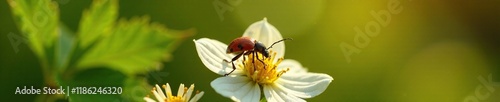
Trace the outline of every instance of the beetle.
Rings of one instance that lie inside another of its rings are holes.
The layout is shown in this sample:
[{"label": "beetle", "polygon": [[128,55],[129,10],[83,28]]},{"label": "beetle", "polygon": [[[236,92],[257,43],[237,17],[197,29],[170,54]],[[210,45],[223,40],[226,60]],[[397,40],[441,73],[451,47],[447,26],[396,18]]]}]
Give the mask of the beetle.
[{"label": "beetle", "polygon": [[269,57],[269,52],[268,50],[278,43],[287,40],[294,40],[291,38],[285,38],[277,41],[267,48],[266,47],[264,44],[250,37],[241,37],[234,39],[228,46],[226,52],[228,54],[237,54],[236,56],[231,59],[231,61],[229,61],[225,59],[223,61],[228,63],[232,63],[233,69],[232,71],[224,75],[225,76],[226,76],[232,73],[236,68],[234,64],[234,60],[235,61],[238,59],[243,55],[248,55],[253,53],[254,57],[253,58],[257,57],[257,58],[260,62],[265,63],[255,55],[257,54],[255,53],[261,53],[265,58]]}]

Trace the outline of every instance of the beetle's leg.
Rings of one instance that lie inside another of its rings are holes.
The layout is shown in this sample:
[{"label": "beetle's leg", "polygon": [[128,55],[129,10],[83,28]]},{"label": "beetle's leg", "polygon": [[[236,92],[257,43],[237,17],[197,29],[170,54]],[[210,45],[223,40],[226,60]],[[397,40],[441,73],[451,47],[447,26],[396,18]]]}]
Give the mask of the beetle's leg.
[{"label": "beetle's leg", "polygon": [[[246,51],[244,55],[246,55],[254,54],[255,51],[247,51],[247,53]],[[252,64],[254,64],[254,66],[255,66],[254,61],[252,59]],[[245,59],[246,61],[245,56],[243,56],[245,62]],[[244,63],[243,63],[244,65],[246,64]],[[254,56],[253,59],[255,58]],[[255,67],[254,67],[254,68],[255,71]]]},{"label": "beetle's leg", "polygon": [[[257,51],[253,51],[253,57],[252,61],[254,68],[254,73],[255,71],[256,70],[254,60],[255,62],[255,57],[259,55],[255,55],[257,54]],[[258,58],[257,57],[257,59],[258,59]]]},{"label": "beetle's leg", "polygon": [[[258,55],[257,55],[257,59],[264,65],[264,69],[266,69],[266,64],[260,59]],[[257,53],[256,51],[255,54],[257,54]]]},{"label": "beetle's leg", "polygon": [[245,62],[246,60],[245,56],[242,56],[243,58],[242,64],[245,66]]},{"label": "beetle's leg", "polygon": [[[234,61],[241,57],[244,53],[241,53],[232,58],[231,62],[233,67],[233,70],[230,72],[226,74],[224,74],[224,76],[228,76],[230,74],[235,71],[236,68],[234,64]],[[225,58],[223,61],[229,63],[229,60],[228,62]]]},{"label": "beetle's leg", "polygon": [[232,61],[229,61],[225,59],[222,60],[227,63],[232,62],[236,60],[241,57],[244,53],[243,51],[242,53],[238,54],[234,57],[230,60]]},{"label": "beetle's leg", "polygon": [[[246,61],[246,60],[245,56],[241,56],[243,57],[243,61],[242,62]],[[244,64],[244,63],[243,62],[243,64]]]}]

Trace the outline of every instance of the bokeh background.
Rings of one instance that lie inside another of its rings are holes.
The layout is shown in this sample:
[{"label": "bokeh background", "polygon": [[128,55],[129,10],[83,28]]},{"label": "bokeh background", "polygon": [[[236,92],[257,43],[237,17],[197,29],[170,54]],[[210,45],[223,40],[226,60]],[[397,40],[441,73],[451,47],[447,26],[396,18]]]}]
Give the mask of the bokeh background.
[{"label": "bokeh background", "polygon": [[[166,26],[171,29],[183,30],[192,28],[196,29],[196,34],[188,38],[173,52],[173,58],[164,63],[162,70],[149,72],[154,74],[145,75],[150,85],[169,83],[176,89],[180,83],[197,85],[195,90],[205,91],[201,101],[231,101],[215,92],[210,86],[211,81],[221,76],[209,71],[201,62],[196,52],[194,44],[191,40],[206,37],[228,43],[233,39],[242,35],[243,31],[252,23],[267,17],[269,23],[273,24],[281,33],[285,37],[295,39],[286,43],[286,54],[285,58],[297,60],[311,72],[327,73],[335,79],[323,93],[313,98],[306,100],[315,102],[320,101],[360,102],[469,102],[472,97],[481,102],[500,102],[500,97],[500,0],[379,0],[375,1],[363,0],[300,0],[296,1],[278,0],[142,0],[140,1],[119,1],[119,18],[129,18],[136,16],[149,15],[152,22],[157,22]],[[12,18],[12,13],[6,1],[0,1],[0,60],[1,100],[6,101],[18,100],[23,101],[33,101],[36,95],[14,95],[15,88],[21,86],[43,86],[43,79],[39,61],[26,44],[18,45],[19,51],[15,51],[12,44],[7,37],[9,33],[20,34]],[[402,11],[396,14],[391,14],[391,19],[387,26],[381,26],[379,34],[374,37],[369,36],[369,41],[363,49],[355,45],[357,33],[353,28],[358,27],[364,32],[366,24],[377,20],[369,13],[373,11],[388,10],[388,3],[398,1]],[[83,11],[89,7],[91,0],[57,0],[60,10],[60,21],[73,31],[77,30]],[[355,47],[360,51],[350,55],[350,61],[347,60],[341,48],[341,43],[346,43]],[[482,78],[494,83],[481,83]],[[485,86],[493,87],[493,91],[485,89]],[[475,93],[479,89],[480,97]]]}]

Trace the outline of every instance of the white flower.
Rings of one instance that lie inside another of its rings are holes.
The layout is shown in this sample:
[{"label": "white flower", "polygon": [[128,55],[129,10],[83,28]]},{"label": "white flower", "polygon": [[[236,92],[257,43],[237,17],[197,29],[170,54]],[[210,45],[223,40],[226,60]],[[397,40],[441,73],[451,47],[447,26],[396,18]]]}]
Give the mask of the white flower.
[{"label": "white flower", "polygon": [[[171,90],[170,86],[167,82],[167,84],[162,86],[163,88],[164,90],[165,88],[166,93],[164,94],[161,88],[157,85],[155,85],[151,91],[151,92],[159,102],[196,102],[203,96],[204,92],[199,92],[197,91],[195,96],[190,100],[189,98],[190,98],[193,92],[194,88],[194,84],[192,84],[189,88],[185,87],[184,88],[184,84],[180,84],[178,91],[177,96],[173,96]],[[148,102],[156,102],[155,100],[149,97],[149,95],[145,97],[144,96],[144,100]]]},{"label": "white flower", "polygon": [[[250,102],[256,102],[260,100],[261,96],[261,87],[266,100],[270,102],[293,101],[306,101],[301,98],[310,98],[318,95],[325,91],[329,84],[333,81],[332,77],[326,74],[316,73],[308,73],[305,68],[303,68],[299,62],[289,59],[283,59],[285,51],[285,46],[283,42],[275,45],[270,51],[270,56],[267,58],[262,57],[261,53],[257,53],[259,58],[263,59],[263,63],[259,61],[251,60],[254,56],[252,54],[245,56],[247,60],[243,61],[243,57],[235,61],[236,66],[236,70],[228,76],[218,78],[211,82],[211,86],[215,89],[216,92],[235,101]],[[207,38],[202,38],[197,40],[194,40],[198,54],[203,64],[210,70],[220,75],[224,75],[232,70],[232,64],[223,61],[224,59],[229,60],[236,55],[230,54],[226,54],[227,45],[218,41]],[[282,39],[282,36],[276,28],[267,22],[265,18],[262,20],[250,25],[243,35],[253,38],[267,46],[271,45],[274,42]]]}]

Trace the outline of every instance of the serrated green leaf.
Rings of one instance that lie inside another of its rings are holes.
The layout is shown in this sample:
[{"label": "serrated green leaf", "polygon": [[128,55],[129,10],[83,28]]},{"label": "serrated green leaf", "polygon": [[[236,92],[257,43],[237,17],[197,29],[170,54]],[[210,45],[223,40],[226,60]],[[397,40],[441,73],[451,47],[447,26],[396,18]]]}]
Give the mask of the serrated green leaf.
[{"label": "serrated green leaf", "polygon": [[[12,9],[13,17],[21,32],[23,36],[24,36],[28,39],[29,45],[36,55],[41,59],[52,59],[55,57],[49,55],[53,55],[53,50],[55,42],[58,36],[57,31],[59,16],[59,11],[56,3],[52,2],[49,0],[7,0]],[[51,49],[52,51],[46,51]],[[48,62],[44,64],[49,64]],[[45,58],[48,56],[49,58]]]},{"label": "serrated green leaf", "polygon": [[91,43],[93,43],[97,41],[104,36],[109,35],[111,32],[115,23],[117,17],[118,11],[118,1],[116,0],[94,0],[89,10],[84,11],[79,27],[79,32],[77,36],[79,40],[80,47],[84,48],[88,47]]},{"label": "serrated green leaf", "polygon": [[171,49],[185,36],[190,34],[188,32],[172,31],[167,30],[166,28],[158,24],[150,23],[148,17],[143,17],[141,18],[134,18],[129,21],[125,20],[122,20],[118,22],[113,32],[109,36],[105,37],[84,55],[83,54],[82,58],[75,67],[81,70],[98,66],[104,66],[116,69],[128,75],[134,75],[138,73],[144,73],[153,69],[159,64],[161,60],[165,60],[169,58]]},{"label": "serrated green leaf", "polygon": [[[62,24],[59,24],[59,12],[56,3],[49,0],[8,0],[13,12],[14,18],[23,36],[28,39],[30,48],[34,51],[42,63],[42,70],[44,74],[45,81],[48,86],[55,86],[59,85],[68,86],[104,86],[109,85],[123,88],[124,94],[120,95],[70,95],[69,101],[121,101],[126,100],[140,101],[150,88],[145,82],[144,78],[138,78],[134,75],[140,75],[149,71],[154,68],[164,60],[168,59],[175,46],[184,38],[193,34],[192,30],[185,31],[169,30],[161,25],[154,23],[150,23],[149,18],[145,17],[141,18],[135,18],[131,20],[122,20],[117,23],[118,0],[94,0],[90,9],[84,12],[83,16],[76,35]],[[57,98],[61,98],[60,95],[48,95],[42,97]],[[61,68],[54,71],[53,68]]]}]

